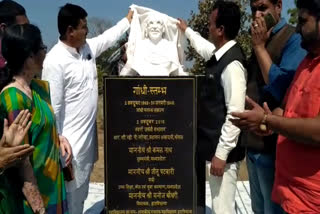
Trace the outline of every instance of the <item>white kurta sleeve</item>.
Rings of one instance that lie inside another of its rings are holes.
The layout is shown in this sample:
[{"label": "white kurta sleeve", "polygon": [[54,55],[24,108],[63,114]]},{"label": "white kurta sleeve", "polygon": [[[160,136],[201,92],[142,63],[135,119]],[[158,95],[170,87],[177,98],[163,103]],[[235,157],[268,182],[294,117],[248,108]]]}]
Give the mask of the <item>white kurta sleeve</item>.
[{"label": "white kurta sleeve", "polygon": [[54,62],[47,60],[46,61],[43,65],[44,65],[42,73],[42,79],[48,81],[50,86],[51,102],[54,112],[56,118],[56,122],[57,128],[59,134],[62,135],[64,115],[64,102],[65,104],[64,97],[64,71],[62,67],[55,62]]},{"label": "white kurta sleeve", "polygon": [[114,26],[108,29],[98,36],[90,39],[87,39],[87,43],[89,44],[91,50],[95,57],[97,57],[103,52],[114,45],[123,34],[127,31],[130,26],[130,24],[127,18],[124,18],[120,21]]},{"label": "white kurta sleeve", "polygon": [[234,147],[235,149],[238,139],[240,133],[240,129],[232,124],[228,119],[232,118],[231,112],[240,112],[244,111],[245,103],[246,87],[246,83],[247,71],[239,61],[233,61],[226,67],[222,74],[221,79],[221,83],[224,89],[225,101],[227,109],[227,115],[221,131],[221,136],[220,136],[216,151],[215,156],[222,160],[226,160],[229,154]]},{"label": "white kurta sleeve", "polygon": [[210,60],[216,48],[215,48],[214,44],[203,38],[199,33],[194,31],[190,28],[188,27],[185,32],[186,37],[188,38],[192,46],[200,56],[202,56],[205,60],[206,61]]}]

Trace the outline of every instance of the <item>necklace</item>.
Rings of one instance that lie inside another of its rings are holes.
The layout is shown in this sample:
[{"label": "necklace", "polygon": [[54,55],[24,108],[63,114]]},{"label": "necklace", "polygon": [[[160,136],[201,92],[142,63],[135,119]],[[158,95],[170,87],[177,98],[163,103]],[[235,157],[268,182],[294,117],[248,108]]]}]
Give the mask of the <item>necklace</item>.
[{"label": "necklace", "polygon": [[24,92],[25,90],[26,96],[27,94],[30,98],[31,96],[31,91],[30,86],[26,86],[21,83],[20,84],[20,80],[19,82],[15,77],[14,80],[17,84],[18,82],[18,86],[19,84],[22,88]]}]

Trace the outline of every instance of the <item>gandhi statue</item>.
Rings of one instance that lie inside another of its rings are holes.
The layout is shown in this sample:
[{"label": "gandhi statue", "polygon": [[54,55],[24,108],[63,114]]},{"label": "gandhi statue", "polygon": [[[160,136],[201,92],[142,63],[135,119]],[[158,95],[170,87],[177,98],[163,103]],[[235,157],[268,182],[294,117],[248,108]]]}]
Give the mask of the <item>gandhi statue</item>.
[{"label": "gandhi statue", "polygon": [[137,41],[132,62],[131,69],[127,74],[119,74],[122,75],[159,76],[182,75],[187,75],[183,70],[179,60],[177,48],[177,44],[175,42],[167,40],[164,36],[165,32],[165,28],[164,21],[157,13],[150,13],[147,17],[142,24],[142,39]]}]

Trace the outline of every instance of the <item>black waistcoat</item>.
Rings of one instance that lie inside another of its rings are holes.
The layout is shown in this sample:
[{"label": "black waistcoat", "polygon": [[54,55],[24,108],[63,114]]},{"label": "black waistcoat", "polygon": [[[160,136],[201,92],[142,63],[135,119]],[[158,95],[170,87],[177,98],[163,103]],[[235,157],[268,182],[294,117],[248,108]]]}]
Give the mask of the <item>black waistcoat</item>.
[{"label": "black waistcoat", "polygon": [[[215,55],[207,62],[205,76],[199,80],[198,99],[198,110],[197,151],[200,158],[210,161],[215,154],[216,148],[218,144],[221,133],[221,130],[226,118],[227,112],[225,101],[224,90],[221,84],[221,76],[223,71],[227,65],[236,60],[240,62],[244,65],[245,63],[245,57],[241,49],[237,43],[225,53],[217,63]],[[228,157],[227,161],[228,163],[242,160],[244,157],[244,149],[240,147],[240,142],[238,142],[237,147],[232,150]]]}]

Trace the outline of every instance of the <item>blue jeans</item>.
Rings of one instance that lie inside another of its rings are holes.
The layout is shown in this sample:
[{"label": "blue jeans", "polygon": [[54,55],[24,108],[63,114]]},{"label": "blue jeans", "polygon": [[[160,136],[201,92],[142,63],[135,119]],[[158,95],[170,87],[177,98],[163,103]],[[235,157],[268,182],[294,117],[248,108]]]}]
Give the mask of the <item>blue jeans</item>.
[{"label": "blue jeans", "polygon": [[274,181],[275,169],[275,160],[274,156],[266,154],[257,153],[253,153],[248,150],[247,157],[247,164],[248,172],[249,176],[250,190],[252,209],[255,214],[283,214],[284,212],[281,207],[281,206],[271,201],[271,195]]}]

